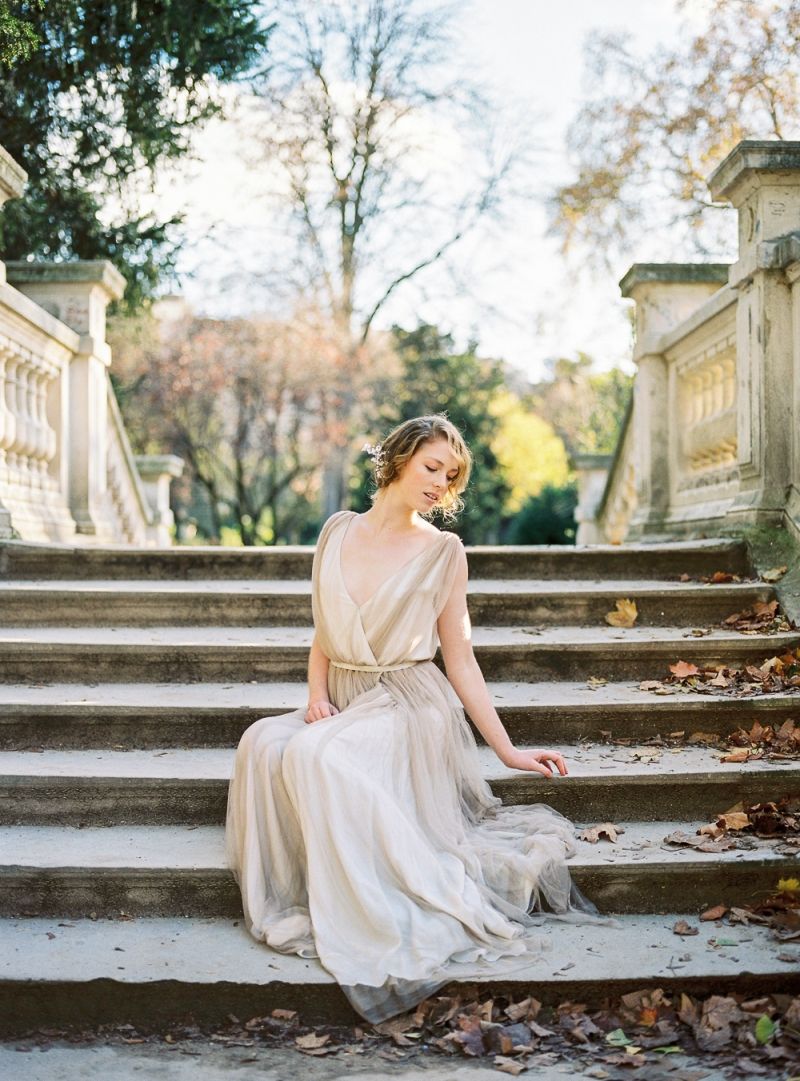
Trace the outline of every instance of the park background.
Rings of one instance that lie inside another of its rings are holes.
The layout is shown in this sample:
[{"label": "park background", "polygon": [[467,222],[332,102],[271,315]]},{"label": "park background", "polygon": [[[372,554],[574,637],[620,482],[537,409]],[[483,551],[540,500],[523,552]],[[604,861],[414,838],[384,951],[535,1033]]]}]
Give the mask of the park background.
[{"label": "park background", "polygon": [[582,454],[611,455],[630,399],[632,320],[616,283],[632,259],[730,261],[736,248],[735,212],[710,203],[704,179],[743,136],[787,139],[797,132],[797,5],[730,0],[570,2],[556,12],[523,0],[447,5],[419,0],[253,3],[38,4],[2,5],[0,144],[29,172],[26,192],[3,209],[1,247],[7,260],[111,259],[128,281],[109,321],[111,376],[133,450],[140,455],[175,454],[186,464],[171,494],[178,542],[237,544],[312,543],[322,521],[337,508],[369,506],[369,461],[362,448],[408,417],[442,410],[463,430],[477,460],[465,511],[455,527],[468,544],[574,542],[577,461]]}]

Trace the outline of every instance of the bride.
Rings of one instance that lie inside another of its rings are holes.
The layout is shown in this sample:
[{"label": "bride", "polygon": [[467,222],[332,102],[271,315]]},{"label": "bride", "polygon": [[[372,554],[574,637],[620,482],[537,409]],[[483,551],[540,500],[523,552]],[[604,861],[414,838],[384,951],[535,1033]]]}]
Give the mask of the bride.
[{"label": "bride", "polygon": [[[237,749],[228,795],[226,846],[229,865],[241,890],[246,926],[252,935],[276,950],[319,958],[361,1015],[374,1023],[404,1011],[455,978],[524,971],[549,943],[531,930],[549,920],[612,924],[573,884],[565,860],[576,852],[572,822],[544,803],[504,807],[483,778],[476,744],[464,710],[503,765],[547,776],[569,774],[563,756],[556,751],[515,748],[500,721],[473,652],[466,594],[468,573],[466,553],[458,535],[437,529],[429,520],[437,510],[449,522],[461,507],[473,460],[461,434],[445,415],[435,414],[407,420],[372,450],[376,488],[367,512],[338,511],[322,525],[312,566],[313,639],[308,662],[308,702],[305,708],[255,721],[244,733]],[[439,645],[446,676],[432,660]]]}]

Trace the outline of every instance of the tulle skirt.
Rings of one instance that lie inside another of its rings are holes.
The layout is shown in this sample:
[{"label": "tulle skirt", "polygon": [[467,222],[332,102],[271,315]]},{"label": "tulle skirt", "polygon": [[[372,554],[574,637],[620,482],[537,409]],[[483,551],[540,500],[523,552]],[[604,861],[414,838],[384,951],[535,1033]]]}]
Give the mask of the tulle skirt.
[{"label": "tulle skirt", "polygon": [[524,974],[550,947],[538,927],[551,920],[619,926],[618,921],[601,915],[573,882],[566,862],[576,851],[574,826],[565,816],[543,803],[503,806],[483,778],[476,742],[455,691],[436,665],[429,661],[382,673],[329,668],[329,695],[341,713],[306,726],[303,709],[258,720],[246,730],[238,746],[229,791],[226,827],[226,856],[241,890],[246,926],[253,936],[276,950],[317,958],[338,982],[358,1013],[375,1023],[406,1010],[454,979]]}]

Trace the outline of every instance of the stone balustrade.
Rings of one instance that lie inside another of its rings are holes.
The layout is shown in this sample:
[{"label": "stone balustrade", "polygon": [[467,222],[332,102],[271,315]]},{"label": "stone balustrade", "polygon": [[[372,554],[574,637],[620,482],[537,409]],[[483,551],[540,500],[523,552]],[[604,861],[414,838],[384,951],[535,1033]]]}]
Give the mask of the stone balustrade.
[{"label": "stone balustrade", "polygon": [[[183,464],[174,457],[135,461],[107,372],[112,358],[104,336],[107,303],[122,296],[125,278],[106,260],[62,263],[0,262],[0,536],[38,541],[117,542],[140,545],[171,544],[168,479],[179,474]],[[0,204],[21,194],[27,177],[0,146]]]},{"label": "stone balustrade", "polygon": [[708,182],[714,201],[731,203],[739,214],[739,252],[734,264],[634,264],[620,282],[621,293],[634,301],[636,314],[635,378],[631,413],[593,514],[579,524],[578,542],[699,535],[755,525],[784,525],[800,540],[800,142],[744,141],[738,145],[711,175]]}]

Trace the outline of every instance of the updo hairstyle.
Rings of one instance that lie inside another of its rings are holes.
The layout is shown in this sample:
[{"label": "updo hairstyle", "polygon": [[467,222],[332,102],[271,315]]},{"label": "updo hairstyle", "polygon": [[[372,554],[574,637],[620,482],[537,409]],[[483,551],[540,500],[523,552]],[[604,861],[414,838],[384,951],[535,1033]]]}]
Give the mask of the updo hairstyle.
[{"label": "updo hairstyle", "polygon": [[400,474],[405,465],[423,444],[444,438],[453,454],[458,459],[458,471],[454,478],[448,482],[448,486],[438,503],[421,517],[428,518],[439,512],[445,521],[452,522],[463,509],[464,503],[460,495],[467,487],[472,467],[472,455],[462,435],[446,415],[439,413],[408,419],[393,429],[381,443],[372,448],[367,444],[365,448],[371,452],[373,476],[377,488],[370,497],[373,504],[380,491],[388,487]]}]

